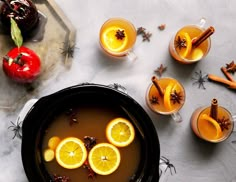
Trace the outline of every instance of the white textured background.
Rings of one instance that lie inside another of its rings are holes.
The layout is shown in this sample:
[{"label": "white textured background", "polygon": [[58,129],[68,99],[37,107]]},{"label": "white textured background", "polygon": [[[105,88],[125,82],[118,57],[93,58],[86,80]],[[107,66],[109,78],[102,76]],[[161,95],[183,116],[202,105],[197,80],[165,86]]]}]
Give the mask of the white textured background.
[{"label": "white textured background", "polygon": [[[73,63],[71,69],[44,83],[42,91],[33,97],[38,98],[69,86],[80,83],[86,82],[106,84],[114,83],[118,83],[126,87],[129,95],[139,102],[149,114],[157,130],[160,141],[162,155],[170,159],[170,162],[174,164],[178,174],[171,175],[168,173],[162,181],[175,182],[236,182],[236,144],[232,144],[231,141],[236,139],[236,133],[233,133],[229,139],[223,143],[215,145],[203,142],[195,137],[191,131],[189,122],[192,113],[194,109],[202,105],[208,105],[213,97],[217,98],[220,104],[224,106],[234,114],[236,114],[236,92],[227,89],[220,85],[209,82],[205,84],[206,89],[198,89],[198,85],[193,85],[193,80],[194,72],[201,70],[204,74],[211,73],[224,77],[219,68],[234,59],[236,59],[236,33],[236,13],[235,9],[236,5],[236,1],[232,0],[193,0],[189,1],[185,0],[121,0],[117,1],[105,0],[55,0],[65,13],[77,30],[76,45],[79,48],[75,52]],[[98,42],[98,36],[100,27],[107,18],[119,16],[128,19],[137,27],[143,26],[152,33],[151,42],[142,42],[141,37],[138,37],[135,47],[135,52],[139,59],[133,62],[112,60],[101,53]],[[168,67],[163,76],[169,76],[174,77],[182,82],[186,89],[187,96],[185,105],[180,112],[184,120],[181,124],[177,124],[172,121],[170,117],[156,115],[149,110],[145,103],[145,93],[153,72],[161,63]],[[171,37],[178,29],[184,25],[197,23],[201,17],[207,18],[207,25],[213,25],[216,31],[212,38],[212,47],[208,57],[196,64],[192,65],[181,65],[172,60],[168,52],[168,44]],[[10,124],[10,122],[16,119],[19,108],[12,112],[0,110],[0,182],[27,182],[21,162],[20,148],[21,143],[19,139],[12,140],[13,133],[9,132],[7,128]],[[159,31],[157,26],[164,23],[167,28],[163,31]],[[12,94],[17,93],[17,90],[10,93]]]}]

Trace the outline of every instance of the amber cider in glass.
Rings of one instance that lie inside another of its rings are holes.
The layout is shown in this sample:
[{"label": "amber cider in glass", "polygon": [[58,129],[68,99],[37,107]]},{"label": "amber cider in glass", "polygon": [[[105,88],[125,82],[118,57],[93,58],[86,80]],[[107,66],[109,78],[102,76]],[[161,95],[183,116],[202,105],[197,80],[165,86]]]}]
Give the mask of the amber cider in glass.
[{"label": "amber cider in glass", "polygon": [[[102,48],[105,52],[112,56],[121,57],[121,56],[125,56],[130,53],[136,41],[136,29],[133,24],[129,21],[125,19],[121,18],[110,18],[103,24],[100,30],[99,40]],[[117,31],[123,32],[123,36],[117,37]]]},{"label": "amber cider in glass", "polygon": [[[164,92],[164,94],[165,95],[161,96],[156,87],[153,83],[148,87],[146,95],[146,102],[150,109],[155,112],[161,114],[165,115],[169,115],[177,112],[181,109],[185,101],[185,92],[184,88],[180,82],[173,78],[162,78],[157,81]],[[170,96],[176,92],[180,97],[179,101],[173,99],[174,96]],[[172,85],[170,89],[167,89],[168,86],[169,88],[171,84]],[[167,101],[170,104],[166,104]],[[168,95],[165,97],[166,93]]]},{"label": "amber cider in glass", "polygon": [[210,116],[210,112],[211,108],[210,106],[208,107],[201,107],[196,109],[193,113],[191,117],[191,127],[194,133],[200,138],[209,142],[216,143],[221,142],[227,139],[233,131],[234,125],[233,119],[231,113],[226,109],[224,107],[218,106],[218,112],[216,122],[217,120],[221,120],[223,119],[228,122],[227,127],[222,128],[222,131],[220,135],[215,134],[217,133],[216,127],[210,122],[209,122],[201,117],[205,114],[209,116]]},{"label": "amber cider in glass", "polygon": [[204,58],[208,53],[210,49],[211,45],[211,41],[210,37],[209,37],[199,45],[196,47],[192,45],[192,42],[205,31],[205,29],[199,26],[195,25],[187,25],[180,29],[176,34],[171,40],[169,46],[169,51],[172,57],[177,61],[184,64],[189,64],[194,63]]}]

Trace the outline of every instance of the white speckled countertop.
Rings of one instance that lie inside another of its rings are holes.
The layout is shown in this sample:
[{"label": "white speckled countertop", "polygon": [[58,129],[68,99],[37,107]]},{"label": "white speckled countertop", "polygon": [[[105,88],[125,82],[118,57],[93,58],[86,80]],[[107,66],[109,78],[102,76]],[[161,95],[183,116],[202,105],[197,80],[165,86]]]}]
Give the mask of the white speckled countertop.
[{"label": "white speckled countertop", "polygon": [[[55,74],[42,83],[39,91],[29,95],[28,98],[39,98],[69,86],[86,82],[104,84],[119,83],[127,89],[129,95],[142,105],[152,119],[158,133],[161,149],[161,155],[167,157],[176,168],[177,173],[172,175],[168,169],[162,181],[175,182],[236,182],[236,143],[232,143],[236,138],[235,131],[226,142],[215,145],[207,143],[195,137],[190,127],[190,117],[195,108],[204,105],[208,105],[213,97],[218,99],[219,103],[236,115],[236,92],[216,83],[208,82],[204,84],[206,90],[197,86],[192,79],[195,73],[201,70],[204,75],[210,73],[224,77],[219,67],[236,59],[236,54],[234,42],[236,42],[236,26],[235,22],[236,16],[236,1],[232,0],[189,0],[121,0],[117,1],[101,0],[97,1],[89,0],[56,0],[58,5],[76,29],[76,46],[72,66],[68,69],[60,68],[54,70]],[[150,42],[142,42],[142,38],[138,37],[134,50],[138,57],[137,61],[121,60],[114,60],[101,53],[98,41],[99,30],[102,24],[110,17],[122,17],[132,21],[136,27],[145,27],[152,35]],[[157,115],[150,111],[145,102],[145,93],[155,69],[161,64],[167,65],[167,70],[162,76],[170,76],[180,80],[186,90],[186,102],[180,112],[183,118],[183,122],[179,124],[172,122],[171,117]],[[208,26],[213,25],[216,31],[212,37],[212,46],[209,54],[204,60],[192,65],[182,65],[174,61],[170,56],[168,50],[168,44],[173,34],[184,25],[197,23],[202,17],[206,18]],[[21,140],[16,138],[12,141],[13,133],[7,128],[11,125],[10,121],[15,121],[23,103],[19,103],[15,108],[6,109],[0,108],[0,115],[0,181],[17,182],[27,182],[21,160]],[[161,31],[157,28],[161,24],[166,24],[165,30]],[[17,90],[9,92],[13,98]],[[1,70],[0,81],[5,76]]]}]

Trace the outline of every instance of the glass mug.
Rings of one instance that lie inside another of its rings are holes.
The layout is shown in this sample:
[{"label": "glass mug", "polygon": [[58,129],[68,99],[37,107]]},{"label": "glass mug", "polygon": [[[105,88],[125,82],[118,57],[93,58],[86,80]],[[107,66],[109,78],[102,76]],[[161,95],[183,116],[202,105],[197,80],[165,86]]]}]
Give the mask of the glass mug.
[{"label": "glass mug", "polygon": [[234,130],[234,122],[236,122],[236,115],[232,116],[230,112],[225,108],[221,106],[218,106],[217,122],[220,123],[224,122],[224,126],[221,125],[223,124],[219,124],[220,128],[220,133],[218,130],[216,126],[214,126],[214,123],[208,121],[209,118],[205,115],[210,115],[211,106],[206,106],[204,107],[200,107],[196,109],[193,113],[191,117],[191,127],[194,133],[200,138],[206,141],[213,143],[218,143],[223,141],[227,139],[231,134]]},{"label": "glass mug", "polygon": [[[180,114],[179,115],[179,110],[181,109],[184,104],[185,100],[185,90],[181,83],[175,79],[173,78],[168,77],[164,78],[164,77],[160,79],[155,81],[151,84],[149,86],[146,93],[146,102],[149,108],[154,112],[163,115],[171,115],[172,119],[177,122],[181,122],[182,118]],[[158,91],[157,87],[155,82],[158,82],[159,85],[163,91],[163,95],[160,94],[160,91]],[[153,80],[157,79],[154,77],[152,77],[152,81]]]},{"label": "glass mug", "polygon": [[134,60],[138,57],[133,53],[132,48],[133,48],[136,41],[137,34],[136,29],[133,24],[129,21],[125,19],[117,17],[118,18],[111,18],[106,21],[102,26],[100,30],[99,41],[100,41],[100,45],[102,48],[108,55],[116,57],[122,57],[127,56],[129,60]]},{"label": "glass mug", "polygon": [[172,38],[169,44],[169,51],[172,57],[177,61],[184,64],[191,64],[197,62],[207,56],[208,53],[211,47],[211,41],[210,37],[214,32],[214,28],[210,27],[207,29],[204,28],[206,21],[203,17],[198,25],[187,25],[181,28]]}]

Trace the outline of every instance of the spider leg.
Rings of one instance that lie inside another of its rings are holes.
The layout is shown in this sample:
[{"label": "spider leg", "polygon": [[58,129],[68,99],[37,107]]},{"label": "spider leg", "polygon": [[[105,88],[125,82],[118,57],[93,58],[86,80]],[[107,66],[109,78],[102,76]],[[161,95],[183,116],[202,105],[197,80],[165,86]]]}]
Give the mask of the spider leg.
[{"label": "spider leg", "polygon": [[168,162],[169,162],[169,159],[165,158],[167,157],[162,156],[160,157],[163,161]]}]

